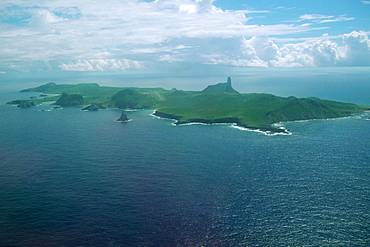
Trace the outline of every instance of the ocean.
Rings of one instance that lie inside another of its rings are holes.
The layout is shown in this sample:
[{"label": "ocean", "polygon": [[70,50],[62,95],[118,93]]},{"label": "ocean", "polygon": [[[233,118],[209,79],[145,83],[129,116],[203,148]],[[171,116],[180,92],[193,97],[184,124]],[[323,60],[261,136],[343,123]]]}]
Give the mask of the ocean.
[{"label": "ocean", "polygon": [[[370,113],[332,120],[317,120],[282,123],[293,134],[269,136],[258,132],[241,130],[228,125],[196,125],[174,126],[173,121],[151,117],[152,110],[128,111],[126,115],[133,120],[127,123],[115,122],[122,112],[116,108],[96,112],[86,112],[77,107],[55,109],[48,103],[23,110],[3,103],[14,99],[27,98],[38,93],[19,93],[18,90],[47,80],[18,79],[3,81],[0,101],[0,246],[296,246],[370,246],[370,140]],[[253,76],[237,75],[233,77],[234,87],[240,91],[262,91],[264,86],[268,92],[284,96],[289,94],[301,97],[312,96],[370,105],[368,72],[362,70],[355,76],[328,80],[328,74],[301,79],[299,87],[295,87],[299,74],[279,77],[275,74],[269,79],[260,74]],[[220,77],[196,79],[198,88]],[[171,77],[161,79],[170,87]],[[112,77],[112,84],[118,83],[118,75]],[[103,80],[104,76],[95,76],[97,81]],[[81,81],[95,82],[93,77]],[[192,81],[187,77],[177,81]],[[333,90],[323,90],[335,85]],[[281,86],[275,85],[280,80]]]}]

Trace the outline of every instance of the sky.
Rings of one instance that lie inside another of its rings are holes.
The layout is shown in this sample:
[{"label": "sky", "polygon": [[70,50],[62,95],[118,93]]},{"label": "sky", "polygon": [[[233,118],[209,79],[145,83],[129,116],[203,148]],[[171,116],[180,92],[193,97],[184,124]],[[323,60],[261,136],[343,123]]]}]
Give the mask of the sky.
[{"label": "sky", "polygon": [[0,4],[0,74],[48,71],[105,71],[124,72],[137,71],[178,70],[193,68],[197,70],[214,66],[279,68],[308,67],[370,66],[370,1],[366,0],[281,0],[277,1],[269,0],[104,0],[2,0]]}]

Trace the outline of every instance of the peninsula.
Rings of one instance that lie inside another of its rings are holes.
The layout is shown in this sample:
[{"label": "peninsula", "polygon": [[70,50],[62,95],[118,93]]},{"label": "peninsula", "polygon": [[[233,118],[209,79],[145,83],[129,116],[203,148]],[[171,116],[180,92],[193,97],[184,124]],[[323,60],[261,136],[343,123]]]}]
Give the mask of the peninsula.
[{"label": "peninsula", "polygon": [[174,119],[176,125],[192,123],[204,123],[208,124],[221,123],[228,123],[235,124],[240,127],[259,130],[272,133],[286,133],[287,130],[274,127],[274,123],[290,121],[316,119],[338,118],[369,110],[370,108],[353,104],[319,99],[314,97],[307,98],[283,97],[261,93],[239,93],[232,86],[230,76],[226,82],[209,86],[201,91],[166,90],[162,88],[134,88],[104,87],[94,83],[76,84],[78,85],[66,84],[58,85],[54,83],[50,83],[34,88],[22,90],[24,92],[40,92],[44,94],[59,94],[59,96],[46,97],[27,100],[16,100],[8,103],[15,104],[21,107],[32,106],[44,101],[57,101],[53,104],[62,106],[81,105],[85,106],[84,110],[95,110],[108,108],[129,109],[155,109],[154,115],[163,118]]}]

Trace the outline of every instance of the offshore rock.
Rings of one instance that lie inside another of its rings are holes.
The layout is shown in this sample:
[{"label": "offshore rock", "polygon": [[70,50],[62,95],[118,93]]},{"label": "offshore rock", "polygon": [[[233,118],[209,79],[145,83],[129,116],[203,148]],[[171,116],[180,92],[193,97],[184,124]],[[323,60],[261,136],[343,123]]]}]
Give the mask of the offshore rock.
[{"label": "offshore rock", "polygon": [[123,110],[122,113],[120,117],[121,118],[119,118],[115,121],[122,122],[128,122],[130,120],[124,112]]},{"label": "offshore rock", "polygon": [[17,105],[18,108],[27,108],[31,107],[36,106],[35,102],[26,100],[16,100],[12,101],[6,103],[8,104]]},{"label": "offshore rock", "polygon": [[37,105],[33,102],[23,101],[24,102],[20,102],[17,106],[19,108],[29,108]]}]

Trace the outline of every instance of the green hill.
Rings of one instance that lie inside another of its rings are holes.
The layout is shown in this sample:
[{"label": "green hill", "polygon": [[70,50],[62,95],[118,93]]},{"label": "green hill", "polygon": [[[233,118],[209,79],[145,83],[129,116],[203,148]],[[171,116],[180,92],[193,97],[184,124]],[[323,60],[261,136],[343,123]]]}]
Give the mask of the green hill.
[{"label": "green hill", "polygon": [[75,106],[82,105],[84,104],[84,100],[82,96],[78,94],[71,94],[63,93],[59,99],[55,102],[55,105],[64,106]]},{"label": "green hill", "polygon": [[155,101],[151,96],[147,94],[143,94],[136,90],[134,89],[128,88],[121,91],[120,91],[113,96],[111,100],[114,106],[120,109],[138,109],[151,108],[155,105]]},{"label": "green hill", "polygon": [[59,88],[63,85],[59,85],[59,86],[55,83],[53,82],[51,82],[44,85],[39,86],[39,87],[27,89],[21,90],[21,92],[38,92],[49,93],[53,93],[53,91],[56,87],[60,87]]}]

